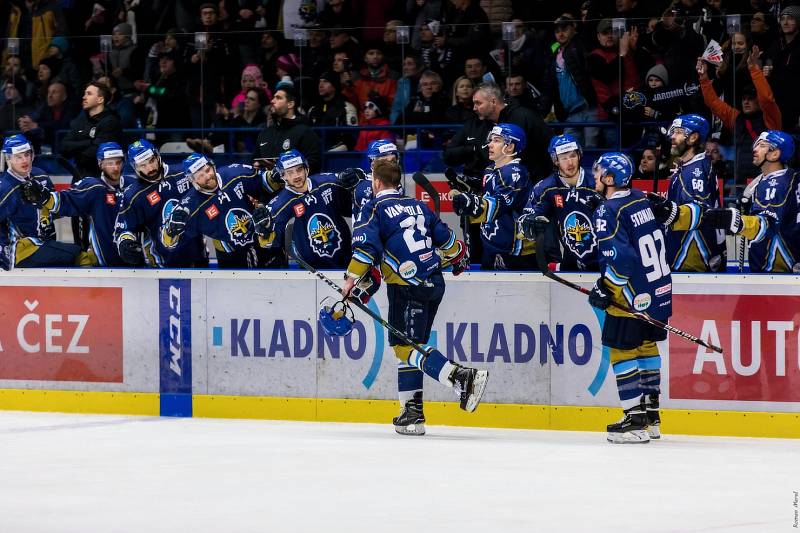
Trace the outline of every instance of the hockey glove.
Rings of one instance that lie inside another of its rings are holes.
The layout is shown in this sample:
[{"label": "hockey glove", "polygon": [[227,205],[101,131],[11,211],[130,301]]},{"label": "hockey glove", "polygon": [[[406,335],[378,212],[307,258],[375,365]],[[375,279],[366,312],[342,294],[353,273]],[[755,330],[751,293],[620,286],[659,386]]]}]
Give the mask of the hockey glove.
[{"label": "hockey glove", "polygon": [[46,241],[55,240],[57,239],[56,230],[55,226],[50,218],[40,218],[38,226],[38,233],[40,238]]},{"label": "hockey glove", "polygon": [[586,204],[590,211],[594,212],[604,200],[603,196],[599,193],[595,193],[586,199]]},{"label": "hockey glove", "polygon": [[705,228],[720,229],[725,230],[726,234],[731,235],[736,235],[744,228],[740,210],[732,207],[728,208],[710,209],[705,211],[702,216],[701,227]]},{"label": "hockey glove", "polygon": [[50,190],[42,183],[34,179],[27,179],[22,186],[22,194],[25,201],[39,208],[43,207],[49,198],[50,196]]},{"label": "hockey glove", "polygon": [[452,267],[452,272],[453,276],[458,276],[462,273],[470,268],[470,259],[468,251],[466,246],[463,241],[459,241],[460,245],[460,250],[457,256],[451,261]]},{"label": "hockey glove", "polygon": [[367,179],[366,173],[360,168],[347,168],[337,174],[337,183],[348,190],[354,189],[359,182]]},{"label": "hockey glove", "polygon": [[482,180],[478,178],[460,175],[452,168],[447,168],[445,171],[445,176],[451,189],[463,192],[469,192],[480,191],[482,188]]},{"label": "hockey glove", "polygon": [[678,204],[670,200],[655,193],[648,193],[647,196],[650,206],[657,221],[667,226],[671,225],[676,220],[679,211]]},{"label": "hockey glove", "polygon": [[253,218],[255,232],[260,236],[264,238],[268,237],[274,231],[274,219],[268,209],[263,206],[257,206],[252,213],[252,220]]},{"label": "hockey glove", "polygon": [[361,301],[361,303],[366,305],[374,294],[379,290],[381,283],[381,275],[380,270],[373,266],[353,287],[349,294],[349,297]]},{"label": "hockey glove", "polygon": [[591,289],[588,300],[590,305],[598,309],[603,310],[607,309],[610,305],[611,299],[611,294],[607,288],[606,288],[602,277],[597,280],[597,281],[593,288]]},{"label": "hockey glove", "polygon": [[472,217],[479,217],[483,212],[481,197],[466,191],[465,193],[458,194],[452,199],[454,212],[460,216],[466,215]]},{"label": "hockey glove", "polygon": [[137,266],[144,264],[144,256],[141,245],[136,239],[130,238],[122,238],[118,244],[118,251],[122,260],[129,264]]},{"label": "hockey glove", "polygon": [[525,238],[529,240],[535,240],[540,235],[546,232],[550,222],[546,217],[532,213],[528,213],[519,218],[520,227]]},{"label": "hockey glove", "polygon": [[170,237],[175,238],[181,235],[186,230],[186,226],[191,214],[187,207],[178,205],[173,210],[170,216],[165,229],[166,232]]}]

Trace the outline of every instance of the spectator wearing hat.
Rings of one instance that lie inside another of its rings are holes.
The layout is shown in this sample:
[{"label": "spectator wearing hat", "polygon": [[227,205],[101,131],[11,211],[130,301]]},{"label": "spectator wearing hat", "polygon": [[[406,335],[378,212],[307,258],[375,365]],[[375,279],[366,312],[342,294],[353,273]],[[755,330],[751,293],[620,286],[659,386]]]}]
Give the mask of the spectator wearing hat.
[{"label": "spectator wearing hat", "polygon": [[410,101],[414,88],[418,86],[419,81],[419,77],[422,71],[422,65],[420,57],[413,53],[404,58],[402,69],[403,77],[398,80],[396,93],[392,105],[390,116],[391,123],[396,124],[401,119],[406,107]]},{"label": "spectator wearing hat", "polygon": [[118,115],[113,111],[106,108],[106,102],[110,100],[110,92],[107,86],[96,82],[90,82],[85,89],[82,98],[82,111],[70,124],[71,131],[64,137],[60,144],[60,153],[66,157],[74,158],[77,168],[81,176],[95,176],[99,171],[96,158],[97,148],[104,142],[123,143],[123,133]]},{"label": "spectator wearing hat", "polygon": [[280,87],[283,84],[291,86],[295,86],[295,80],[299,77],[300,71],[300,62],[298,57],[293,53],[288,53],[278,57],[276,61],[276,75],[278,79],[278,84],[276,84],[276,89]]},{"label": "spectator wearing hat", "polygon": [[48,87],[53,80],[60,73],[60,63],[52,58],[46,57],[39,62],[37,69],[37,76],[34,85],[34,94],[33,98],[30,102],[34,107],[38,107],[42,105],[46,102]]},{"label": "spectator wearing hat", "polygon": [[[577,28],[574,18],[569,14],[565,14],[554,20],[554,33],[556,41],[553,45],[553,62],[550,71],[550,92],[553,96],[557,118],[562,121],[571,122],[585,122],[597,120],[597,97],[588,72],[586,53],[580,41],[576,36]],[[579,138],[579,143],[586,148],[598,147],[599,128],[591,126],[579,129],[566,127],[565,133],[569,133]]]},{"label": "spectator wearing hat", "polygon": [[[316,104],[312,106],[309,112],[309,119],[312,126],[342,127],[358,125],[358,113],[354,105],[345,99],[341,94],[341,88],[338,75],[330,71],[324,73],[319,77],[318,88],[319,99]],[[325,137],[325,150],[352,149],[355,143],[354,137],[344,131],[328,131]]]},{"label": "spectator wearing hat", "polygon": [[772,62],[771,72],[765,72],[768,76],[777,101],[783,115],[783,121],[787,131],[798,132],[798,119],[800,115],[800,98],[797,98],[797,89],[800,85],[800,39],[798,39],[798,33],[800,21],[800,6],[787,6],[781,12],[779,21],[780,29],[780,36],[766,55]]},{"label": "spectator wearing hat", "polygon": [[258,66],[254,64],[247,64],[242,71],[240,80],[241,86],[241,90],[232,100],[230,106],[231,111],[235,117],[241,112],[240,110],[244,107],[246,96],[248,91],[253,88],[257,88],[263,90],[268,95],[267,102],[271,97],[271,93],[264,81],[262,73]]},{"label": "spectator wearing hat", "polygon": [[[587,68],[597,99],[597,120],[618,122],[621,110],[621,94],[625,89],[639,89],[639,76],[633,56],[639,31],[634,26],[630,32],[626,31],[621,37],[616,37],[612,30],[612,23],[610,19],[602,19],[597,26],[597,41],[599,46],[591,51],[587,59]],[[617,148],[619,141],[619,133],[616,126],[601,129],[606,148]]]},{"label": "spectator wearing hat", "polygon": [[77,116],[77,110],[70,104],[68,90],[63,81],[57,79],[48,85],[46,102],[30,115],[24,115],[18,120],[19,129],[31,143],[37,153],[41,153],[41,146],[46,145],[52,147],[55,142],[55,135],[58,130],[69,129],[71,121]]},{"label": "spectator wearing hat", "polygon": [[292,149],[297,149],[307,158],[310,174],[319,173],[321,164],[320,151],[320,140],[314,132],[297,112],[296,94],[291,86],[277,88],[271,102],[271,122],[262,129],[258,136],[254,154],[254,158],[257,163],[267,166],[274,163],[282,152]]},{"label": "spectator wearing hat", "polygon": [[[159,53],[159,78],[152,83],[141,81],[136,81],[136,88],[141,91],[155,102],[155,121],[149,119],[148,123],[152,123],[160,129],[173,128],[185,128],[191,123],[190,112],[186,89],[186,78],[178,69],[177,51],[170,50]],[[160,134],[159,143],[171,140],[182,140],[184,136],[177,132]]]},{"label": "spectator wearing hat", "polygon": [[[373,126],[389,125],[390,123],[387,117],[385,116],[389,109],[386,99],[374,92],[369,94],[363,105],[362,115],[363,115],[362,125]],[[373,129],[360,131],[355,147],[355,151],[366,151],[370,143],[377,140],[389,140],[393,141],[395,137],[393,133],[387,130],[380,130]]]},{"label": "spectator wearing hat", "polygon": [[109,69],[111,76],[115,78],[122,93],[127,95],[134,91],[134,81],[143,78],[146,56],[146,52],[132,42],[133,27],[127,23],[120,23],[114,27],[112,35],[112,49],[108,55]]},{"label": "spectator wearing hat", "polygon": [[83,79],[76,65],[70,56],[69,51],[69,44],[66,38],[58,36],[53,38],[47,51],[47,56],[59,63],[59,71],[58,76],[66,85],[71,94],[77,91],[84,85]]},{"label": "spectator wearing hat", "polygon": [[748,57],[748,66],[753,85],[746,86],[742,92],[742,110],[737,109],[722,101],[714,90],[708,75],[706,62],[698,58],[696,66],[704,101],[713,114],[720,118],[725,128],[733,134],[736,153],[734,172],[736,184],[744,184],[746,179],[755,177],[761,172],[752,164],[752,144],[763,130],[781,130],[782,122],[782,112],[777,103],[770,87],[758,63],[758,59],[762,52],[754,46]]},{"label": "spectator wearing hat", "polygon": [[[361,104],[369,99],[369,95],[374,92],[386,99],[391,104],[397,89],[397,74],[390,70],[384,59],[381,42],[374,42],[365,46],[365,52],[363,58],[366,65],[360,72],[360,79],[354,81],[353,86],[356,97]],[[384,108],[387,113],[389,108]],[[365,118],[362,111],[362,119]]]}]

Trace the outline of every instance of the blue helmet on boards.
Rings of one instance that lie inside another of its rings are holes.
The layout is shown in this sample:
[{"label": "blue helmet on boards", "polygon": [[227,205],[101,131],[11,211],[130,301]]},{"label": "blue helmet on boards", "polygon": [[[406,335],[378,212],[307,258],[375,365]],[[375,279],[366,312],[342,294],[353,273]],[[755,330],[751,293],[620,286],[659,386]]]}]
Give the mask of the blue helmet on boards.
[{"label": "blue helmet on boards", "polygon": [[753,149],[761,142],[767,143],[772,150],[780,150],[780,155],[779,162],[784,163],[789,162],[794,154],[795,147],[792,136],[777,130],[768,130],[761,133],[753,143]]},{"label": "blue helmet on boards", "polygon": [[184,160],[182,165],[184,174],[187,178],[191,179],[194,174],[209,164],[214,165],[213,161],[207,158],[205,155],[196,152],[193,153]]},{"label": "blue helmet on boards", "polygon": [[554,164],[556,164],[559,155],[573,151],[577,151],[579,155],[579,159],[582,155],[582,149],[576,138],[569,134],[563,134],[552,137],[548,147],[548,151]]},{"label": "blue helmet on boards", "polygon": [[337,301],[331,305],[326,305],[326,300],[330,302],[331,298],[327,298],[321,303],[323,304],[319,312],[319,322],[325,332],[330,336],[347,336],[352,332],[353,326],[355,320],[353,312],[349,305],[344,301]]},{"label": "blue helmet on boards", "polygon": [[373,141],[368,145],[367,156],[371,161],[379,157],[395,154],[394,155],[399,157],[399,150],[394,142],[386,139],[379,140]]},{"label": "blue helmet on boards", "polygon": [[603,175],[612,175],[615,187],[627,187],[630,183],[633,173],[633,164],[630,158],[625,154],[618,152],[610,152],[600,156],[594,163],[593,168],[601,170]]},{"label": "blue helmet on boards", "polygon": [[708,121],[702,116],[695,114],[686,114],[684,115],[680,115],[674,119],[668,131],[668,136],[671,137],[676,129],[683,129],[687,138],[693,133],[698,133],[699,137],[699,143],[704,143],[708,135],[710,128]]},{"label": "blue helmet on boards", "polygon": [[518,126],[514,124],[504,123],[500,123],[493,127],[490,131],[487,137],[487,143],[493,135],[502,137],[506,145],[513,143],[515,146],[515,153],[518,154],[524,150],[526,145],[526,136],[524,131]]},{"label": "blue helmet on boards", "polygon": [[33,147],[24,135],[20,134],[16,134],[6,138],[3,142],[2,152],[7,155],[12,155],[26,152],[33,151]]},{"label": "blue helmet on boards", "polygon": [[120,158],[125,159],[125,154],[121,146],[115,142],[105,142],[99,146],[96,153],[97,161],[100,162],[107,159]]}]

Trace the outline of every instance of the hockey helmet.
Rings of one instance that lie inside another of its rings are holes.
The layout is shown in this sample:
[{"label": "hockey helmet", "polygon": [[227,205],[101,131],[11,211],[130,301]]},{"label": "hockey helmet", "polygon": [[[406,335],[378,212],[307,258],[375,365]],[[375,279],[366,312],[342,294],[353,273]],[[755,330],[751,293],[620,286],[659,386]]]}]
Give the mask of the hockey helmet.
[{"label": "hockey helmet", "polygon": [[687,138],[693,133],[698,133],[699,137],[698,143],[704,143],[708,135],[710,128],[708,121],[702,116],[695,114],[686,114],[684,115],[680,115],[674,119],[668,131],[668,136],[671,138],[676,129],[683,129]]},{"label": "hockey helmet", "polygon": [[609,152],[600,156],[594,163],[593,168],[601,170],[603,176],[608,175],[612,175],[614,182],[614,186],[619,188],[629,186],[632,176],[634,167],[630,158],[625,154],[618,152]]},{"label": "hockey helmet", "polygon": [[308,163],[304,156],[297,149],[292,149],[281,154],[279,157],[275,167],[275,170],[282,176],[284,175],[285,171],[296,166],[303,165],[308,171]]},{"label": "hockey helmet", "polygon": [[2,152],[7,155],[13,155],[33,151],[33,147],[24,135],[20,134],[16,134],[6,138],[3,143]]},{"label": "hockey helmet", "polygon": [[367,153],[367,157],[372,161],[379,157],[393,154],[397,157],[399,157],[399,152],[395,143],[389,140],[382,139],[380,140],[372,141],[368,146]]},{"label": "hockey helmet", "polygon": [[353,326],[355,320],[353,311],[345,300],[340,300],[331,304],[332,298],[325,298],[322,302],[322,306],[319,312],[319,322],[325,332],[330,336],[347,336],[352,332]]},{"label": "hockey helmet", "polygon": [[[127,159],[132,166],[136,175],[145,180],[150,181],[158,181],[162,176],[164,171],[160,155],[155,146],[149,141],[145,139],[140,139],[129,145],[127,152]],[[154,156],[157,158],[159,171],[158,177],[154,178],[141,174],[138,169],[139,165],[143,164],[150,160]]]},{"label": "hockey helmet", "polygon": [[550,141],[548,148],[548,152],[551,156],[553,163],[556,164],[559,155],[573,151],[577,151],[579,155],[579,159],[582,155],[582,150],[577,140],[571,134],[561,134],[563,135],[554,136]]},{"label": "hockey helmet", "polygon": [[791,160],[795,150],[793,137],[779,130],[768,130],[761,133],[753,143],[753,149],[761,142],[767,143],[772,150],[780,150],[780,157],[779,162],[786,163]]},{"label": "hockey helmet", "polygon": [[183,171],[185,176],[191,180],[193,178],[194,174],[202,169],[207,165],[214,165],[213,161],[205,157],[205,155],[194,152],[183,161]]},{"label": "hockey helmet", "polygon": [[125,154],[121,146],[115,142],[105,142],[99,146],[96,153],[97,161],[101,162],[107,159],[120,158],[125,159]]},{"label": "hockey helmet", "polygon": [[526,136],[524,131],[518,126],[514,124],[504,123],[500,123],[493,127],[490,131],[487,137],[487,142],[490,142],[492,136],[498,136],[502,137],[506,145],[514,143],[515,147],[515,153],[518,154],[524,150],[526,145]]}]

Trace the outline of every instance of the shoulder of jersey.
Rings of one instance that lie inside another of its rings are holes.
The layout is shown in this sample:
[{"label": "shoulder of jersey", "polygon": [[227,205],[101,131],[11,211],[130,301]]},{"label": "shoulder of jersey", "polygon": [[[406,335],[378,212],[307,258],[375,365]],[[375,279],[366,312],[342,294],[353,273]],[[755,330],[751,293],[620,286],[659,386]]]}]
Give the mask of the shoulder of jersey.
[{"label": "shoulder of jersey", "polygon": [[34,177],[39,178],[43,177],[48,179],[50,178],[49,174],[40,168],[36,167],[32,167],[31,172],[31,176]]},{"label": "shoulder of jersey", "polygon": [[331,173],[325,172],[327,173],[320,173],[310,176],[310,178],[315,185],[322,185],[330,183],[334,183],[337,181],[335,173]]}]

